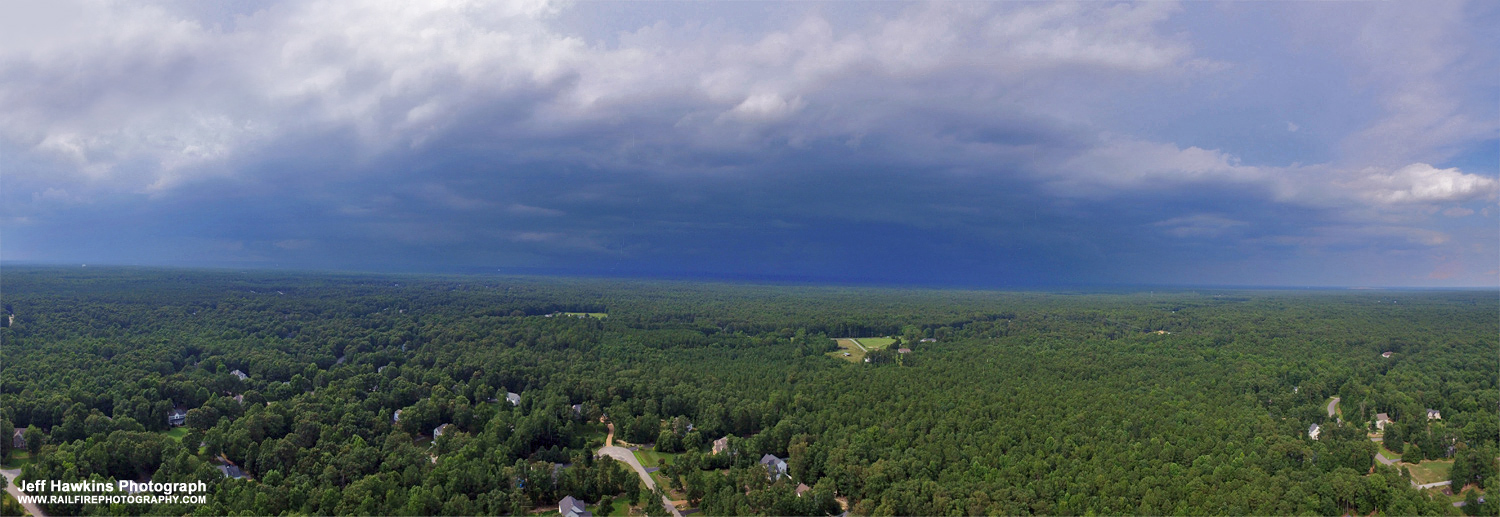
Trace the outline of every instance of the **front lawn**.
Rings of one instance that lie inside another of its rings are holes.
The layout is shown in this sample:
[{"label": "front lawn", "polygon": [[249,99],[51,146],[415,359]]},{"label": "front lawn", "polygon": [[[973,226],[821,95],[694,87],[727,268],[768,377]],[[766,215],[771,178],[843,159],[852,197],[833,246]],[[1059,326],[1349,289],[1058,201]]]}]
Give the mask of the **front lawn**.
[{"label": "front lawn", "polygon": [[188,432],[188,428],[184,426],[180,427],[176,427],[161,433],[177,442],[181,442]]},{"label": "front lawn", "polygon": [[1453,464],[1453,460],[1440,461],[1424,461],[1419,464],[1402,463],[1401,466],[1407,468],[1410,472],[1414,481],[1418,484],[1426,484],[1449,480],[1451,469]]},{"label": "front lawn", "polygon": [[18,469],[23,467],[31,462],[30,453],[21,449],[12,449],[8,457],[3,463],[3,468],[8,469]]}]

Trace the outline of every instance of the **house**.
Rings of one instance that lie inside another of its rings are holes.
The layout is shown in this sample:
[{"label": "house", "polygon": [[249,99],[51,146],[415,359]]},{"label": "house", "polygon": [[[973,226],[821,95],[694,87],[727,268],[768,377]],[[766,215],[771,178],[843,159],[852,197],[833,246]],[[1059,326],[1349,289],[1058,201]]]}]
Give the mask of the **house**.
[{"label": "house", "polygon": [[1390,358],[1393,354],[1393,352],[1388,351],[1383,353],[1380,355],[1384,358]]},{"label": "house", "polygon": [[580,404],[575,404],[571,406],[572,411],[575,417],[579,418],[583,417],[583,406],[580,402]]},{"label": "house", "polygon": [[384,365],[377,368],[377,373],[383,373],[384,370],[390,366],[388,365]]},{"label": "house", "polygon": [[586,511],[584,502],[568,495],[559,502],[559,513],[565,517],[592,517],[591,512]]},{"label": "house", "polygon": [[898,353],[903,354],[907,354],[912,352],[913,351],[909,348],[904,348],[904,347],[898,349]]},{"label": "house", "polygon": [[184,425],[187,412],[181,408],[174,408],[167,418],[169,425],[175,427]]},{"label": "house", "polygon": [[936,342],[937,340],[933,338],[923,338],[918,341],[924,343]]},{"label": "house", "polygon": [[234,369],[230,373],[238,378],[243,381],[248,379],[248,375],[238,369]]},{"label": "house", "polygon": [[725,436],[713,442],[712,450],[712,454],[719,454],[728,450],[729,437]]},{"label": "house", "polygon": [[218,465],[217,467],[226,478],[235,479],[242,479],[246,477],[245,473],[238,467],[233,465]]},{"label": "house", "polygon": [[795,490],[797,497],[802,497],[805,492],[806,492],[812,489],[804,483],[799,483]]},{"label": "house", "polygon": [[452,424],[445,423],[433,429],[432,434],[434,439],[443,435],[452,425]]},{"label": "house", "polygon": [[1431,420],[1436,419],[1442,419],[1440,412],[1438,410],[1429,408],[1427,411],[1427,419]]},{"label": "house", "polygon": [[1376,426],[1379,431],[1383,431],[1386,424],[1390,423],[1391,421],[1387,413],[1377,413],[1375,422]]},{"label": "house", "polygon": [[510,402],[514,406],[518,406],[521,400],[520,394],[512,392],[507,392],[506,396],[506,400]]},{"label": "house", "polygon": [[244,401],[244,396],[243,394],[239,394],[231,398],[234,400],[238,403],[242,405],[243,405]]},{"label": "house", "polygon": [[1314,440],[1318,440],[1320,433],[1320,426],[1316,424],[1312,424],[1309,429],[1308,432],[1309,437]]},{"label": "house", "polygon": [[394,412],[393,417],[393,423],[399,422],[399,421],[402,411],[403,410],[399,409]]},{"label": "house", "polygon": [[26,450],[26,444],[24,436],[24,429],[17,428],[14,431],[12,438],[12,448],[20,450]]},{"label": "house", "polygon": [[787,465],[784,460],[774,455],[768,453],[763,456],[760,462],[767,470],[769,478],[773,481],[786,475],[787,471]]}]

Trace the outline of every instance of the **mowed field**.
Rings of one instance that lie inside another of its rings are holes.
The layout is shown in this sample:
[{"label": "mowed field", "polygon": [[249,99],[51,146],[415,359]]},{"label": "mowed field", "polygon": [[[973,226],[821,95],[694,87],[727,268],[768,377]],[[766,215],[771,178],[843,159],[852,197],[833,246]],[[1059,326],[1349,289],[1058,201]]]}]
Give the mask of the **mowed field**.
[{"label": "mowed field", "polygon": [[866,348],[872,350],[883,349],[889,346],[895,342],[895,338],[877,337],[869,337],[865,338],[852,338],[856,340]]},{"label": "mowed field", "polygon": [[865,355],[864,350],[857,346],[852,339],[835,339],[841,350],[827,353],[826,355],[857,363],[862,361]]},{"label": "mowed field", "polygon": [[1448,480],[1450,477],[1451,470],[1453,463],[1452,459],[1444,461],[1423,461],[1419,464],[1401,463],[1400,466],[1408,468],[1411,474],[1413,480],[1419,484],[1426,484]]}]

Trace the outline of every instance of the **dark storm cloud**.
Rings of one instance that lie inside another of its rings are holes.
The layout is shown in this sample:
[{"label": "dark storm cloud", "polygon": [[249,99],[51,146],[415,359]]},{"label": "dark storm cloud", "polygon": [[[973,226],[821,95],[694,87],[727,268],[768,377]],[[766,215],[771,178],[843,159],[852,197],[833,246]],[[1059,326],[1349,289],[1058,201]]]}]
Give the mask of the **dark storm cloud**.
[{"label": "dark storm cloud", "polygon": [[[238,12],[209,12],[199,5],[79,6],[68,31],[0,48],[0,150],[6,154],[3,259],[16,260],[400,269],[531,268],[537,271],[999,285],[1104,282],[1352,284],[1494,284],[1496,171],[1444,165],[1454,150],[1494,144],[1495,126],[1457,109],[1475,101],[1473,63],[1493,63],[1493,55],[1466,51],[1483,19],[1494,9],[1451,4],[1429,11],[1358,13],[1314,34],[1263,6],[1252,19],[1296,38],[1327,40],[1307,64],[1335,55],[1359,57],[1347,67],[1368,83],[1333,112],[1299,113],[1298,120],[1226,120],[1203,115],[1228,84],[1285,85],[1317,73],[1281,73],[1235,62],[1243,55],[1202,53],[1259,27],[1216,33],[1212,7],[1147,4],[883,4],[869,17],[814,4],[775,4],[774,14],[738,25],[653,14],[665,4],[630,4],[634,19],[674,19],[651,24],[579,18],[576,5],[457,3],[450,5],[294,3]],[[1424,17],[1407,48],[1360,31],[1408,16]],[[1237,90],[1226,104],[1243,113],[1282,105],[1284,94]],[[1423,77],[1394,76],[1373,49],[1428,59]],[[1281,161],[1245,163],[1229,135],[1261,135],[1246,145],[1299,138],[1271,154],[1248,147],[1242,153]],[[1398,117],[1413,119],[1442,138],[1404,136]],[[1357,111],[1366,125],[1337,134],[1332,128]],[[1318,17],[1349,14],[1297,6]]]}]

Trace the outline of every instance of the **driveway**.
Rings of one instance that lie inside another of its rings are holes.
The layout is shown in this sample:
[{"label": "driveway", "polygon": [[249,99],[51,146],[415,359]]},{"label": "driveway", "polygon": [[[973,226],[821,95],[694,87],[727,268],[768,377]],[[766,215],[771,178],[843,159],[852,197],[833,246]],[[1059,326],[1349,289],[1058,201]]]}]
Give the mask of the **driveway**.
[{"label": "driveway", "polygon": [[12,497],[16,498],[31,515],[38,517],[45,517],[45,514],[34,503],[21,501],[21,496],[26,495],[25,493],[20,491],[16,485],[16,480],[21,474],[20,469],[13,469],[9,470],[0,470],[0,474],[3,474],[9,481],[6,490]]},{"label": "driveway", "polygon": [[1333,397],[1330,401],[1327,406],[1327,412],[1329,417],[1335,417],[1335,407],[1340,400],[1340,397]]},{"label": "driveway", "polygon": [[1376,451],[1375,459],[1383,464],[1390,466],[1395,465],[1398,461],[1389,459],[1383,456],[1382,452]]},{"label": "driveway", "polygon": [[[634,469],[649,489],[654,491],[656,487],[654,481],[644,468],[638,461],[632,452],[625,448],[611,445],[603,447],[598,451],[598,455],[603,456],[607,456],[626,463]],[[665,495],[662,499],[663,506],[671,512],[676,517],[682,517],[682,515]]]},{"label": "driveway", "polygon": [[1451,480],[1447,481],[1443,481],[1419,485],[1414,484],[1415,487],[1419,489],[1425,489],[1443,486],[1451,485]]}]

